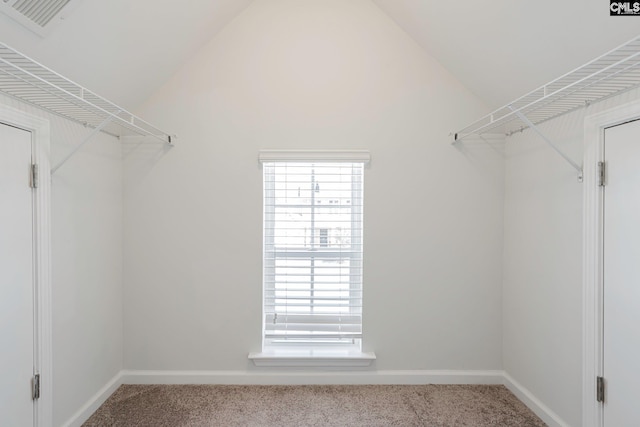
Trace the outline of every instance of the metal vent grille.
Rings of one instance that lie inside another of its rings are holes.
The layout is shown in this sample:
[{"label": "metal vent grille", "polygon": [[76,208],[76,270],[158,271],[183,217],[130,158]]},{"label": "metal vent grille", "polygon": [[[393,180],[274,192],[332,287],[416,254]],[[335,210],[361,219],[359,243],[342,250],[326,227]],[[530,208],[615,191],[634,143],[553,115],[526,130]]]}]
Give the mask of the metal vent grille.
[{"label": "metal vent grille", "polygon": [[0,0],[0,11],[32,31],[42,36],[46,35],[53,26],[63,18],[62,13],[68,14],[72,4],[77,4],[80,0]]},{"label": "metal vent grille", "polygon": [[42,27],[46,26],[69,2],[71,0],[17,0],[11,7],[21,14]]}]

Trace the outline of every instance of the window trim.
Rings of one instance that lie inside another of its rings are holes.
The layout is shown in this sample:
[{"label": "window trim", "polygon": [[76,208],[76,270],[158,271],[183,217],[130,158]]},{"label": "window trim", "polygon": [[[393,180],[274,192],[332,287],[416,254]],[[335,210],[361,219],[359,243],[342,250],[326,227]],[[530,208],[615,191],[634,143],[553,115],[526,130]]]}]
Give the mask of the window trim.
[{"label": "window trim", "polygon": [[[368,367],[377,359],[375,353],[362,351],[358,348],[314,345],[308,346],[283,346],[271,345],[264,348],[265,331],[263,323],[261,333],[263,351],[250,353],[249,358],[256,366],[269,367]],[[366,169],[371,160],[369,150],[261,150],[258,159],[260,164],[271,162],[360,162]],[[264,312],[261,320],[264,322]],[[264,294],[262,301],[264,305]]]},{"label": "window trim", "polygon": [[266,351],[249,353],[248,358],[258,367],[296,367],[319,368],[360,367],[368,367],[376,360],[376,356],[374,352],[361,352],[363,351],[329,349],[305,348],[297,349],[283,348],[279,348]]},{"label": "window trim", "polygon": [[362,162],[366,166],[371,160],[371,156],[369,150],[285,150],[270,149],[266,150],[260,150],[258,158],[260,164],[267,162],[304,162],[311,161],[342,162]]}]

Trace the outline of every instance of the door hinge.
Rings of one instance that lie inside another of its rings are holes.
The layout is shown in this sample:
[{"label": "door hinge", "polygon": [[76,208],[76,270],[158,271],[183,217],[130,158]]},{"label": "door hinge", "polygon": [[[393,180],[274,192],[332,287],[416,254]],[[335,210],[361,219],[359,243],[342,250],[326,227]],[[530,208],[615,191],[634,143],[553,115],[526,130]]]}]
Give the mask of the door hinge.
[{"label": "door hinge", "polygon": [[605,389],[604,378],[600,376],[597,377],[596,386],[596,396],[597,402],[604,402],[605,396]]},{"label": "door hinge", "polygon": [[36,189],[34,188],[38,188],[38,165],[36,164],[32,164],[30,170],[30,187]]},{"label": "door hinge", "polygon": [[598,165],[598,186],[602,187],[606,185],[606,166],[605,162],[598,162],[597,167]]},{"label": "door hinge", "polygon": [[39,399],[40,395],[40,374],[35,374],[32,380],[32,399],[35,400]]}]

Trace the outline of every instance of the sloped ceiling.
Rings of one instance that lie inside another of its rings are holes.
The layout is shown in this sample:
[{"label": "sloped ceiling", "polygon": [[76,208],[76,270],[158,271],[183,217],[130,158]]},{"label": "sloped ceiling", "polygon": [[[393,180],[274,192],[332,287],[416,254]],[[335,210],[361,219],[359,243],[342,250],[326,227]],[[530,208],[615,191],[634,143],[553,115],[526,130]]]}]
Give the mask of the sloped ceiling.
[{"label": "sloped ceiling", "polygon": [[[490,107],[497,107],[598,56],[640,34],[640,17],[609,17],[607,0],[458,0],[454,2],[439,0],[372,0],[428,53],[435,58]],[[44,38],[35,35],[5,16],[0,15],[0,40],[92,90],[130,109],[135,109],[169,78],[187,59],[254,1],[269,0],[107,0],[74,0],[79,2],[66,19]]]},{"label": "sloped ceiling", "polygon": [[640,34],[640,16],[609,16],[609,2],[605,0],[493,0],[489,1],[467,0],[445,1],[439,0],[373,0],[377,5],[466,86],[493,108],[499,107],[601,55]]},{"label": "sloped ceiling", "polygon": [[129,109],[134,109],[146,99],[180,67],[184,62],[250,4],[252,0],[182,0],[73,0],[78,3],[63,22],[56,26],[50,34],[43,38],[31,32],[4,15],[0,14],[0,41],[16,49],[91,90]]}]

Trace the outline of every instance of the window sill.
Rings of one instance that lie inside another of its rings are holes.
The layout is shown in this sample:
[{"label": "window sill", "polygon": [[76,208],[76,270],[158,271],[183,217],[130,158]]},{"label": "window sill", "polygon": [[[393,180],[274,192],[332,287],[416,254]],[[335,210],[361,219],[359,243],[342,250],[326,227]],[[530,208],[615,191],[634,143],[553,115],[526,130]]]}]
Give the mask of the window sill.
[{"label": "window sill", "polygon": [[375,353],[371,352],[367,353],[359,351],[347,350],[301,349],[278,349],[264,352],[254,353],[250,353],[248,357],[258,367],[369,367],[376,358]]}]

